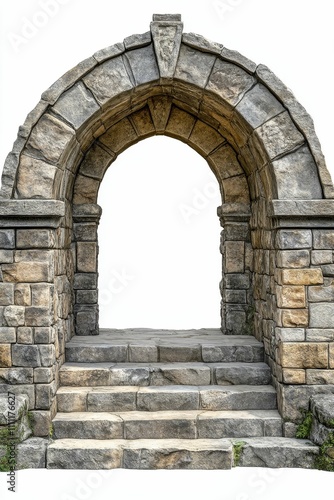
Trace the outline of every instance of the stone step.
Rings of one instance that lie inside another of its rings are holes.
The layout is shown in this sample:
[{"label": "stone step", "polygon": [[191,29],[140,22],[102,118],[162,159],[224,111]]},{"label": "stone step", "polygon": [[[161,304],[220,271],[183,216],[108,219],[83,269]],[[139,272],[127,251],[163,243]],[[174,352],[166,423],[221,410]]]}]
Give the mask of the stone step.
[{"label": "stone step", "polygon": [[112,413],[94,413],[90,412],[58,413],[53,421],[53,438],[58,439],[72,438],[77,439],[165,439],[171,437],[179,439],[208,439],[269,436],[282,436],[282,419],[276,410],[261,411],[257,410],[239,411],[208,411],[198,410],[196,411],[126,412]]},{"label": "stone step", "polygon": [[150,386],[146,387],[130,386],[75,387],[60,387],[57,392],[58,412],[115,412],[138,411],[192,410],[212,410],[216,411],[225,410],[273,410],[277,408],[276,390],[271,385],[255,386],[242,385],[226,386],[186,386]]},{"label": "stone step", "polygon": [[187,363],[121,363],[117,364],[99,363],[65,363],[60,370],[60,386],[96,386],[115,385],[142,386],[183,385],[208,385],[212,384],[223,385],[263,385],[271,383],[271,375],[269,366],[264,363],[210,363],[191,362]]},{"label": "stone step", "polygon": [[127,330],[102,330],[98,336],[74,336],[66,345],[66,360],[70,362],[82,363],[93,362],[98,363],[105,362],[120,363],[133,362],[138,363],[173,362],[260,362],[264,360],[263,344],[257,341],[253,336],[235,335],[223,335],[219,329],[186,330],[171,330],[129,329]]},{"label": "stone step", "polygon": [[263,438],[247,438],[235,440],[225,439],[193,439],[123,440],[65,439],[57,440],[50,444],[47,451],[47,469],[112,469],[116,468],[133,469],[201,469],[205,470],[222,469],[229,469],[233,466],[254,467],[289,468],[313,468],[315,459],[320,449],[309,441],[278,437],[274,438],[265,437]]},{"label": "stone step", "polygon": [[96,440],[74,439],[64,439],[53,442],[47,449],[47,469],[113,469],[117,468],[134,469],[231,469],[233,460],[233,450],[232,443],[227,439],[213,440],[200,439],[194,440],[173,439],[159,440]]}]

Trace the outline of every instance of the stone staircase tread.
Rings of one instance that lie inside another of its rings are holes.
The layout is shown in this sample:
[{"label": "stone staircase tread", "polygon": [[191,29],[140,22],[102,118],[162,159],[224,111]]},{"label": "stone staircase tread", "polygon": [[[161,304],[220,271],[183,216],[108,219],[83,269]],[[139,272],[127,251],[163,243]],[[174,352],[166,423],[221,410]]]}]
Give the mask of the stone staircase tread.
[{"label": "stone staircase tread", "polygon": [[61,366],[60,371],[79,369],[85,370],[94,369],[126,368],[163,368],[167,367],[176,368],[199,368],[203,367],[220,368],[266,368],[270,369],[268,365],[264,362],[256,362],[252,363],[246,362],[201,362],[193,361],[191,362],[124,362],[120,363],[112,362],[66,362]]},{"label": "stone staircase tread", "polygon": [[276,393],[274,387],[268,384],[268,385],[251,386],[247,385],[242,385],[220,386],[216,385],[198,386],[181,385],[158,386],[147,386],[143,387],[137,386],[99,386],[95,387],[91,386],[86,387],[74,386],[60,386],[56,394],[97,392],[132,392],[134,391],[139,392],[156,391],[160,392],[167,391],[172,391],[184,392],[189,390],[192,391],[198,391],[207,390],[221,392],[238,392],[240,393],[249,391],[256,392],[267,392]]}]

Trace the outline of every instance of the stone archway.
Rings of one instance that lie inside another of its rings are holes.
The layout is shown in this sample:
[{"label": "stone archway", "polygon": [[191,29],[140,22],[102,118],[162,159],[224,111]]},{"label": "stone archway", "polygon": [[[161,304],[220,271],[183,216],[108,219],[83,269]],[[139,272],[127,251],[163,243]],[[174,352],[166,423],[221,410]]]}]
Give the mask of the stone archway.
[{"label": "stone archway", "polygon": [[222,194],[222,204],[218,211],[223,229],[221,247],[223,257],[222,296],[222,332],[230,334],[252,334],[264,344],[266,357],[278,395],[281,415],[293,425],[300,417],[299,409],[307,406],[311,394],[334,391],[334,304],[333,300],[334,190],[311,119],[286,87],[263,65],[257,66],[239,54],[194,34],[183,34],[179,15],[154,15],[150,32],[125,38],[124,42],[101,50],[67,73],[42,95],[41,101],[28,117],[7,160],[3,171],[0,208],[2,228],[0,232],[2,276],[1,291],[1,377],[17,391],[28,394],[30,407],[39,423],[39,435],[46,435],[49,423],[56,410],[55,395],[58,384],[58,371],[65,359],[65,344],[75,334],[98,335],[97,274],[97,226],[102,212],[96,202],[99,187],[107,168],[126,148],[150,136],[163,134],[183,141],[204,157],[217,178]]}]

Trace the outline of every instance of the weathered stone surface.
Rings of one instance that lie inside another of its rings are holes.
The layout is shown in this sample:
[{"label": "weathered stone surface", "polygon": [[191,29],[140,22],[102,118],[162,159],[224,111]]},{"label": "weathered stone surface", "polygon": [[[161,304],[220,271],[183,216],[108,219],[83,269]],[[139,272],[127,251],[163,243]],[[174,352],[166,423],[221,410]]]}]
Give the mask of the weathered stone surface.
[{"label": "weathered stone surface", "polygon": [[32,328],[28,327],[21,327],[17,328],[17,343],[20,344],[33,344],[33,332]]},{"label": "weathered stone surface", "polygon": [[97,304],[98,302],[98,291],[96,290],[78,290],[76,293],[76,303],[79,304]]},{"label": "weathered stone surface", "polygon": [[151,345],[146,346],[144,345],[134,345],[129,344],[129,362],[139,363],[146,362],[153,363],[158,361],[158,350],[157,346]]},{"label": "weathered stone surface", "polygon": [[139,388],[137,395],[137,409],[144,411],[180,410],[195,410],[199,408],[199,394],[197,389],[190,386],[182,386],[156,387],[152,386],[148,387]]},{"label": "weathered stone surface", "polygon": [[170,97],[166,96],[158,96],[153,98],[148,101],[149,110],[151,115],[156,132],[160,133],[164,133],[170,115],[172,104]]},{"label": "weathered stone surface", "polygon": [[145,32],[147,33],[139,34],[135,34],[128,37],[124,39],[124,45],[127,51],[131,50],[130,49],[142,47],[151,44],[152,41],[151,32]]},{"label": "weathered stone surface", "polygon": [[334,341],[334,329],[318,329],[314,328],[316,329],[306,329],[306,340],[312,342],[330,342]]},{"label": "weathered stone surface", "polygon": [[175,72],[175,78],[195,85],[201,88],[205,87],[212,70],[215,60],[215,56],[213,55],[204,53],[184,45],[181,45],[180,53]]},{"label": "weathered stone surface", "polygon": [[301,369],[290,369],[284,368],[282,371],[282,379],[283,383],[288,384],[305,384],[306,382],[306,374],[305,370]]},{"label": "weathered stone surface", "polygon": [[245,257],[245,246],[243,241],[226,241],[224,245],[225,255],[225,273],[243,273],[245,264],[244,265]]},{"label": "weathered stone surface", "polygon": [[150,136],[154,134],[155,130],[150,113],[148,106],[146,106],[137,112],[134,112],[131,116],[131,121],[138,136],[141,137]]},{"label": "weathered stone surface", "polygon": [[21,326],[25,324],[25,308],[21,306],[16,306],[12,305],[14,306],[6,306],[4,310],[4,317],[6,322],[9,327],[14,327]]},{"label": "weathered stone surface", "polygon": [[121,93],[132,89],[132,84],[126,70],[122,56],[119,56],[104,62],[92,71],[83,79],[85,84],[92,92],[95,98],[100,105],[106,104],[111,98],[116,96]]},{"label": "weathered stone surface", "polygon": [[9,305],[14,303],[14,285],[10,284],[8,284],[0,283],[0,305],[3,306]]},{"label": "weathered stone surface", "polygon": [[241,102],[237,105],[236,109],[251,127],[256,128],[273,117],[284,111],[283,107],[268,90],[267,88],[260,84],[257,84],[243,96]]},{"label": "weathered stone surface", "polygon": [[0,263],[13,263],[14,259],[14,255],[12,250],[6,250],[0,249]]},{"label": "weathered stone surface", "polygon": [[[237,158],[236,154],[232,148],[228,145],[224,145],[217,150],[216,150],[209,156],[208,160],[210,164],[212,164],[220,179],[224,179],[235,176],[243,174],[243,170]],[[244,239],[243,237],[238,239]]]},{"label": "weathered stone surface", "polygon": [[333,262],[333,251],[331,250],[315,250],[311,252],[311,260],[313,265],[330,264]]},{"label": "weathered stone surface", "polygon": [[93,273],[97,271],[97,247],[96,243],[92,242],[77,242],[77,268],[78,272],[82,272]]},{"label": "weathered stone surface", "polygon": [[20,283],[15,285],[15,290],[14,294],[15,300],[15,305],[20,306],[30,306],[31,304],[31,289],[29,284],[24,284]]},{"label": "weathered stone surface", "polygon": [[1,229],[0,232],[0,245],[1,249],[11,249],[15,248],[15,231],[11,229]]},{"label": "weathered stone surface", "polygon": [[49,199],[54,197],[54,181],[56,173],[56,167],[53,166],[41,160],[24,155],[22,155],[20,161],[20,168],[18,169],[18,173],[16,190],[19,198],[28,198],[33,196],[41,198]]},{"label": "weathered stone surface", "polygon": [[297,328],[303,327],[307,327],[309,323],[309,315],[307,309],[283,309],[282,312],[282,325],[284,328],[299,327]]},{"label": "weathered stone surface", "polygon": [[54,343],[55,339],[55,332],[53,328],[49,327],[35,327],[34,330],[34,342],[37,344],[43,344]]},{"label": "weathered stone surface", "polygon": [[200,388],[200,405],[202,409],[209,410],[250,410],[257,409],[272,410],[276,408],[276,393],[273,387],[269,386],[220,386],[218,387],[214,387]]},{"label": "weathered stone surface", "polygon": [[210,367],[200,364],[173,363],[164,365],[162,364],[151,366],[152,374],[151,373],[150,385],[193,385],[191,386],[200,385],[209,385],[211,382],[211,378]]},{"label": "weathered stone surface", "polygon": [[259,346],[239,345],[234,347],[221,345],[210,345],[203,344],[202,349],[202,357],[204,362],[259,362],[263,361],[263,348],[259,343]]},{"label": "weathered stone surface", "polygon": [[41,362],[39,350],[37,346],[33,345],[21,345],[17,344],[12,346],[12,360],[14,366],[23,367],[37,367],[41,366]]},{"label": "weathered stone surface", "polygon": [[47,452],[47,469],[109,469],[120,468],[122,464],[122,449],[119,445],[119,441],[99,440],[90,439],[86,440],[78,439],[67,439],[63,440],[57,440],[48,447]]},{"label": "weathered stone surface", "polygon": [[239,103],[247,91],[254,85],[255,81],[254,77],[252,76],[237,65],[217,59],[209,79],[206,89],[219,96],[233,108]]},{"label": "weathered stone surface", "polygon": [[150,369],[147,367],[134,366],[124,367],[120,367],[116,366],[110,368],[110,373],[109,384],[117,386],[145,386],[149,385],[150,381]]},{"label": "weathered stone surface", "polygon": [[52,368],[46,368],[42,367],[44,368],[35,368],[34,371],[34,382],[40,384],[48,384],[52,382],[54,380],[55,376],[54,369]]},{"label": "weathered stone surface", "polygon": [[198,413],[194,411],[189,411],[185,412],[179,411],[160,411],[158,412],[131,412],[119,414],[124,423],[124,436],[127,440],[138,439],[167,439],[171,437],[178,439],[197,439],[196,418]]},{"label": "weathered stone surface", "polygon": [[[68,387],[60,387],[57,392],[57,404],[59,412],[82,412],[87,411],[87,399],[88,389],[83,387],[74,387],[76,388]],[[90,409],[91,412],[95,410]]]},{"label": "weathered stone surface", "polygon": [[250,200],[249,195],[249,188],[247,180],[244,174],[226,179],[222,180],[222,184],[224,195],[224,200],[228,203],[235,203],[239,202],[244,203],[249,203]]},{"label": "weathered stone surface", "polygon": [[58,413],[53,421],[54,435],[55,439],[123,439],[123,420],[119,416],[108,413],[94,413],[80,412],[78,413]]},{"label": "weathered stone surface", "polygon": [[159,362],[184,362],[201,361],[201,350],[200,345],[176,345],[171,343],[168,345],[159,345]]},{"label": "weathered stone surface", "polygon": [[66,359],[68,362],[81,363],[85,363],[89,362],[94,363],[103,363],[107,362],[114,363],[122,363],[127,361],[127,345],[95,345],[91,346],[87,345],[79,345],[76,343],[70,341],[66,346]]},{"label": "weathered stone surface", "polygon": [[328,230],[322,229],[324,230],[315,230],[313,231],[314,239],[314,248],[317,249],[327,249],[334,250],[334,231],[332,230]]},{"label": "weathered stone surface", "polygon": [[46,327],[50,326],[52,322],[52,318],[50,315],[50,309],[47,307],[27,307],[25,310],[25,320],[27,325],[31,327],[35,326],[36,327]]},{"label": "weathered stone surface", "polygon": [[[138,387],[129,387],[125,386],[121,388],[112,387],[104,388],[95,388],[88,392],[87,401],[87,411],[102,412],[109,411],[107,412],[112,412],[133,411],[137,409],[136,405],[137,393],[139,389]],[[86,411],[85,410],[78,410],[80,411]]]},{"label": "weathered stone surface", "polygon": [[35,283],[36,282],[47,282],[51,281],[52,275],[52,271],[48,263],[44,262],[17,262],[13,264],[6,264],[2,266],[3,276],[4,281],[7,282]]},{"label": "weathered stone surface", "polygon": [[96,202],[97,198],[98,189],[100,184],[98,180],[87,177],[79,174],[76,178],[75,182],[74,191],[74,197],[73,199],[76,204],[92,204]]},{"label": "weathered stone surface", "polygon": [[300,423],[303,419],[302,410],[309,410],[310,397],[317,394],[323,394],[325,395],[334,394],[334,385],[300,385],[296,386],[292,385],[278,385],[278,395],[281,410],[285,415],[289,415],[289,421],[296,423]]},{"label": "weathered stone surface", "polygon": [[334,369],[334,346],[333,344],[329,344],[329,364],[330,368]]},{"label": "weathered stone surface", "polygon": [[223,49],[223,45],[211,41],[198,34],[192,33],[186,33],[182,35],[182,43],[189,46],[201,51],[210,53],[220,55]]},{"label": "weathered stone surface", "polygon": [[306,383],[310,385],[315,384],[334,384],[334,370],[330,370],[326,369],[324,370],[307,370],[306,375]]},{"label": "weathered stone surface", "polygon": [[243,289],[247,290],[250,286],[250,282],[249,277],[247,274],[229,274],[225,276],[226,289],[235,289],[239,290]]},{"label": "weathered stone surface", "polygon": [[309,304],[310,316],[310,321],[309,328],[334,328],[334,303],[328,303],[325,302],[321,303],[313,303]]},{"label": "weathered stone surface", "polygon": [[264,363],[222,363],[218,365],[213,365],[213,370],[216,384],[221,385],[261,385],[270,384],[271,380],[271,373],[268,365]]},{"label": "weathered stone surface", "polygon": [[277,231],[276,242],[277,247],[284,250],[287,249],[293,249],[312,248],[312,230],[302,229],[294,230],[281,230]]},{"label": "weathered stone surface", "polygon": [[196,119],[191,114],[187,113],[175,106],[172,106],[170,115],[168,123],[166,127],[166,133],[174,137],[188,139],[193,129]]},{"label": "weathered stone surface", "polygon": [[279,344],[279,358],[283,367],[298,368],[327,368],[328,364],[328,348],[326,344],[320,343],[285,343],[287,342]]},{"label": "weathered stone surface", "polygon": [[[26,395],[28,398],[28,410],[31,410],[35,408],[35,386],[31,384],[22,384],[14,385],[0,384],[0,394],[5,394],[7,398],[8,392],[16,395],[16,397]],[[1,345],[0,347],[0,353],[1,351]]]},{"label": "weathered stone surface", "polygon": [[284,438],[268,438],[263,439],[255,438],[247,438],[241,450],[240,459],[237,464],[242,467],[260,467],[283,468],[296,468],[300,467],[306,469],[310,469],[314,468],[314,461],[319,452],[318,447],[314,445],[309,441]]},{"label": "weathered stone surface", "polygon": [[74,277],[74,282],[73,286],[74,290],[82,289],[85,290],[95,290],[97,287],[97,274],[95,273],[76,273]]},{"label": "weathered stone surface", "polygon": [[55,235],[52,230],[44,229],[36,229],[32,230],[18,229],[17,234],[16,246],[21,249],[28,248],[53,248],[55,244]]},{"label": "weathered stone surface", "polygon": [[56,382],[52,382],[48,384],[37,384],[35,389],[36,395],[36,409],[48,410],[50,408],[54,398],[56,391]]},{"label": "weathered stone surface", "polygon": [[124,448],[123,466],[128,469],[229,469],[232,467],[232,446],[229,440],[205,440],[201,439],[193,440],[180,440],[169,439],[161,441],[139,440],[125,443]]},{"label": "weathered stone surface", "polygon": [[305,329],[299,328],[276,328],[275,331],[275,335],[278,342],[301,342],[305,341]]},{"label": "weathered stone surface", "polygon": [[95,364],[91,363],[87,365],[85,364],[79,364],[67,363],[62,366],[59,374],[61,386],[84,386],[88,387],[109,385],[110,381],[110,367],[105,364]]},{"label": "weathered stone surface", "polygon": [[305,286],[300,286],[286,285],[278,288],[277,299],[277,303],[278,307],[285,308],[301,308],[306,307],[306,301]]},{"label": "weathered stone surface", "polygon": [[16,341],[16,332],[15,328],[9,327],[0,327],[0,343],[15,343]]},{"label": "weathered stone surface", "polygon": [[99,138],[99,141],[106,146],[115,153],[119,153],[128,146],[132,143],[136,142],[138,138],[136,133],[130,121],[126,118],[116,124],[109,129],[107,131],[104,135]]},{"label": "weathered stone surface", "polygon": [[198,120],[195,125],[189,138],[189,142],[203,155],[206,155],[210,153],[214,150],[221,144],[225,142],[225,139],[217,132],[213,128]]},{"label": "weathered stone surface", "polygon": [[311,302],[333,302],[334,300],[334,281],[330,279],[330,282],[324,282],[324,286],[310,286],[308,289],[308,300]]},{"label": "weathered stone surface", "polygon": [[320,395],[315,395],[311,397],[310,403],[311,409],[314,415],[319,421],[322,424],[330,428],[334,428],[334,395],[325,394],[318,394]]},{"label": "weathered stone surface", "polygon": [[[276,257],[277,266],[281,268],[302,268],[309,267],[310,263],[310,252],[307,250],[285,250],[281,251],[278,251]],[[314,262],[311,263],[315,264]]]},{"label": "weathered stone surface", "polygon": [[323,284],[323,277],[321,269],[314,268],[312,269],[286,269],[282,270],[281,275],[282,284],[287,285],[319,285]]},{"label": "weathered stone surface", "polygon": [[[85,176],[93,178],[101,181],[109,165],[115,158],[112,154],[101,147],[98,143],[94,143],[93,145],[86,154],[80,166],[80,173]],[[87,226],[87,224],[75,224],[75,232],[77,240],[85,240],[84,236],[88,229],[93,232],[94,237],[90,235],[89,240],[96,240],[96,225],[92,224]]]},{"label": "weathered stone surface", "polygon": [[72,125],[74,129],[78,129],[97,112],[100,108],[90,92],[85,87],[80,81],[61,96],[53,107],[54,111]]},{"label": "weathered stone surface", "polygon": [[105,61],[105,60],[113,58],[122,54],[125,50],[124,44],[122,43],[118,43],[98,51],[93,56],[96,61],[100,63]]},{"label": "weathered stone surface", "polygon": [[160,75],[152,45],[134,50],[132,50],[126,53],[126,58],[128,59],[135,81],[136,85],[140,85],[159,80]]},{"label": "weathered stone surface", "polygon": [[161,78],[172,78],[174,74],[180,50],[183,25],[180,19],[166,19],[168,18],[161,19],[154,17],[151,26],[151,30],[155,52],[157,59]]}]

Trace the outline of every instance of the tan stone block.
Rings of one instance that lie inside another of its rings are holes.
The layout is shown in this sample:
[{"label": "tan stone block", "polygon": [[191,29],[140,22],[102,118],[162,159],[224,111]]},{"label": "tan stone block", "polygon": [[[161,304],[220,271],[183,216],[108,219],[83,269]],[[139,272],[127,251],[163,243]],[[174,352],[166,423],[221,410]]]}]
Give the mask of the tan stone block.
[{"label": "tan stone block", "polygon": [[283,368],[327,368],[328,364],[328,345],[324,343],[302,343],[281,343],[279,346],[279,353],[280,363]]},{"label": "tan stone block", "polygon": [[318,285],[323,284],[323,277],[322,270],[317,268],[312,269],[286,269],[282,270],[281,278],[282,280],[282,284],[291,285]]},{"label": "tan stone block", "polygon": [[51,285],[41,284],[35,284],[37,285],[32,285],[31,289],[32,295],[32,301],[31,306],[44,307],[49,308],[51,304],[52,300],[52,294],[53,288]]},{"label": "tan stone block", "polygon": [[0,344],[0,367],[5,368],[10,367],[12,366],[11,353],[11,344]]},{"label": "tan stone block", "polygon": [[224,199],[225,203],[249,203],[250,200],[249,195],[249,189],[247,180],[244,174],[239,176],[233,177],[226,179],[222,180],[222,184],[224,195]]},{"label": "tan stone block", "polygon": [[224,247],[225,245],[225,273],[243,273],[244,269],[245,253],[244,242],[236,241],[226,241]]},{"label": "tan stone block", "polygon": [[198,120],[195,125],[190,137],[189,136],[189,141],[195,149],[203,155],[207,155],[217,148],[221,144],[226,142],[224,138],[215,130],[211,127],[207,125],[202,121]]},{"label": "tan stone block", "polygon": [[148,107],[146,107],[132,114],[130,118],[133,125],[135,129],[137,134],[142,137],[149,136],[155,133],[155,129],[151,117]]},{"label": "tan stone block", "polygon": [[167,134],[173,137],[188,139],[194,126],[196,120],[193,116],[186,112],[178,108],[173,106],[171,112],[168,123],[166,129]]},{"label": "tan stone block", "polygon": [[330,344],[329,347],[329,364],[330,368],[334,369],[334,344]]},{"label": "tan stone block", "polygon": [[96,272],[97,262],[97,248],[96,243],[92,242],[77,242],[77,268],[78,272],[84,272],[91,273]]},{"label": "tan stone block", "polygon": [[37,159],[22,155],[21,158],[17,176],[17,191],[21,198],[31,198],[35,197],[51,199],[55,196],[54,187],[54,181],[56,174],[56,167]]},{"label": "tan stone block", "polygon": [[311,370],[306,370],[306,383],[309,385],[317,385],[330,384],[334,384],[334,370],[315,370],[309,369]]},{"label": "tan stone block", "polygon": [[22,249],[27,248],[53,248],[55,244],[55,235],[54,231],[46,229],[42,229],[34,230],[31,229],[27,230],[23,229],[21,230],[17,230],[17,247]]},{"label": "tan stone block", "polygon": [[5,282],[29,283],[38,282],[47,282],[51,280],[51,275],[50,268],[48,264],[44,262],[15,262],[17,263],[4,265],[2,267],[3,274],[3,278]]},{"label": "tan stone block", "polygon": [[30,285],[26,284],[17,284],[15,287],[15,293],[14,291],[15,297],[15,305],[22,306],[30,306],[31,304],[31,292]]},{"label": "tan stone block", "polygon": [[100,137],[99,141],[106,146],[113,152],[117,154],[124,150],[127,147],[138,140],[138,137],[132,125],[129,120],[125,118],[107,130],[107,131],[104,135]]},{"label": "tan stone block", "polygon": [[305,286],[293,286],[287,285],[289,286],[283,286],[278,288],[277,299],[277,303],[278,307],[283,308],[302,308],[306,306],[306,301]]},{"label": "tan stone block", "polygon": [[284,368],[282,371],[283,379],[283,383],[290,384],[305,384],[306,382],[306,374],[305,370],[301,369],[290,369]]},{"label": "tan stone block", "polygon": [[281,250],[277,252],[276,261],[278,267],[283,268],[304,268],[310,266],[310,254],[309,250],[305,249],[297,250]]},{"label": "tan stone block", "polygon": [[99,185],[100,185],[100,181],[95,179],[83,176],[79,174],[76,179],[74,188],[74,192],[73,203],[77,204],[92,203],[96,203]]},{"label": "tan stone block", "polygon": [[286,328],[293,327],[304,327],[308,326],[308,309],[283,309],[281,315],[281,320],[282,326]]},{"label": "tan stone block", "polygon": [[209,156],[208,161],[211,166],[212,164],[214,169],[217,173],[219,178],[222,179],[244,174],[244,172],[237,158],[235,151],[228,145],[224,145],[217,150],[216,150]]}]

